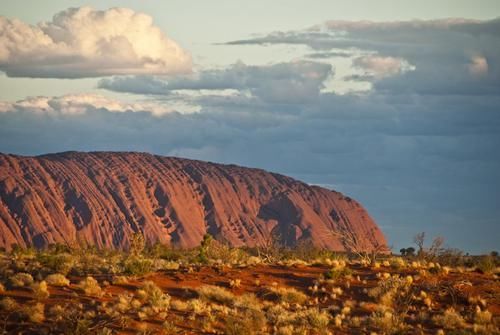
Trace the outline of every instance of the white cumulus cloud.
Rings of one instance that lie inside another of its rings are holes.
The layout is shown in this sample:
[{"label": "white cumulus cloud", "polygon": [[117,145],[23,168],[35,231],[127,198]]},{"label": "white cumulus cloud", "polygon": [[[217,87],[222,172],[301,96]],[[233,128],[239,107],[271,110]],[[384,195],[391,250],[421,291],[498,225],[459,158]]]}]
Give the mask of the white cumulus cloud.
[{"label": "white cumulus cloud", "polygon": [[21,21],[0,16],[0,69],[10,77],[75,78],[130,74],[177,74],[190,72],[192,67],[191,56],[174,41],[165,35],[153,22],[152,17],[126,8],[113,8],[101,11],[88,7],[71,8],[56,14],[50,22],[41,22],[34,26]]},{"label": "white cumulus cloud", "polygon": [[0,102],[0,112],[9,113],[7,112],[27,111],[40,114],[61,115],[79,115],[84,114],[91,110],[104,109],[110,112],[148,112],[154,115],[158,116],[176,111],[171,108],[161,104],[153,102],[135,102],[129,103],[109,98],[101,95],[93,94],[70,94],[68,95],[49,97],[44,96],[28,97],[13,103],[7,102]]}]

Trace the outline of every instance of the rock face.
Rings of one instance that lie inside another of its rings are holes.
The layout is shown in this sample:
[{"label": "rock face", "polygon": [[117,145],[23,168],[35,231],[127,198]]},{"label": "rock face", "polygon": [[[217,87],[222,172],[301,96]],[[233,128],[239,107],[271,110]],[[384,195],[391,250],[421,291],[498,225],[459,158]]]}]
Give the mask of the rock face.
[{"label": "rock face", "polygon": [[204,234],[209,233],[219,239],[224,239],[234,246],[254,246],[269,242],[269,236],[280,236],[288,246],[304,240],[312,241],[316,246],[337,250],[344,250],[343,242],[332,231],[349,232],[363,248],[369,250],[386,244],[383,234],[365,210],[355,201],[337,192],[306,184],[285,176],[255,169],[140,153],[97,152],[93,153],[67,152],[33,157],[0,154],[0,245],[8,249],[13,244],[42,247],[55,242],[70,243],[83,239],[100,247],[127,248],[130,235],[141,230],[148,240],[184,247],[198,246]]}]

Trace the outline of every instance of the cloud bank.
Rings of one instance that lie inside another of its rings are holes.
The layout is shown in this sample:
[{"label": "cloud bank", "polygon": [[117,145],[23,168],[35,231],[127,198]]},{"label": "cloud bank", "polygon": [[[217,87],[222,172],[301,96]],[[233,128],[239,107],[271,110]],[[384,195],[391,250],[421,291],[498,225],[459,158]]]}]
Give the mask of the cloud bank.
[{"label": "cloud bank", "polygon": [[[250,45],[296,44],[308,46],[320,55],[326,55],[333,50],[337,55],[341,49],[346,53],[356,51],[372,54],[367,57],[353,58],[353,65],[369,70],[368,75],[356,75],[348,78],[352,80],[374,81],[374,89],[396,92],[414,92],[420,94],[445,94],[478,95],[497,94],[500,90],[500,28],[500,18],[486,21],[461,19],[420,20],[388,22],[356,21],[331,21],[304,30],[277,32],[261,37],[228,42],[227,45]],[[395,74],[399,72],[401,76],[385,76],[382,74]],[[400,71],[405,68],[412,71]]]},{"label": "cloud bank", "polygon": [[150,16],[124,8],[113,8],[101,11],[88,7],[67,9],[55,15],[50,22],[42,22],[33,26],[16,19],[11,19],[0,16],[0,70],[5,72],[10,77],[72,78],[95,77],[110,75],[141,74],[175,74],[191,72],[191,56],[174,41],[166,36],[153,22]]},{"label": "cloud bank", "polygon": [[8,113],[23,112],[32,113],[40,115],[44,114],[52,116],[61,115],[80,115],[85,114],[90,110],[104,110],[111,113],[122,112],[145,112],[157,116],[176,111],[160,103],[152,102],[136,102],[128,103],[95,94],[71,94],[57,97],[51,97],[41,96],[31,97],[15,102],[0,102],[0,113]]},{"label": "cloud bank", "polygon": [[97,87],[119,92],[142,94],[162,94],[167,95],[173,91],[186,90],[223,90],[228,89],[237,90],[248,93],[262,101],[272,103],[292,104],[301,103],[317,99],[323,86],[323,82],[334,73],[331,65],[323,63],[307,61],[295,61],[297,62],[281,63],[270,65],[249,65],[239,62],[223,69],[216,69],[206,70],[190,77],[178,77],[167,79],[141,76],[129,77],[118,77],[101,79]]}]

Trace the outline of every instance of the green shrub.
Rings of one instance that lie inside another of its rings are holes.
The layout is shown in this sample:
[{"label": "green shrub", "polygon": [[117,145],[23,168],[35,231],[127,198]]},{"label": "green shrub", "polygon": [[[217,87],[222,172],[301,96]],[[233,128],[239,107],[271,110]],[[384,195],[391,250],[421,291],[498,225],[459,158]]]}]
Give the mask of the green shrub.
[{"label": "green shrub", "polygon": [[352,275],[352,271],[350,268],[346,267],[336,267],[329,270],[329,271],[324,274],[325,278],[335,280],[344,278]]},{"label": "green shrub", "polygon": [[37,258],[41,265],[51,270],[51,272],[55,272],[65,274],[69,273],[74,264],[74,258],[71,254],[67,253],[56,254],[46,253],[41,253]]},{"label": "green shrub", "polygon": [[123,270],[126,274],[135,276],[147,274],[153,270],[153,263],[150,259],[146,259],[137,257],[133,257],[126,259],[123,266]]},{"label": "green shrub", "polygon": [[13,287],[22,287],[31,285],[34,281],[32,276],[30,274],[26,273],[17,273],[11,277],[10,278],[10,282]]}]

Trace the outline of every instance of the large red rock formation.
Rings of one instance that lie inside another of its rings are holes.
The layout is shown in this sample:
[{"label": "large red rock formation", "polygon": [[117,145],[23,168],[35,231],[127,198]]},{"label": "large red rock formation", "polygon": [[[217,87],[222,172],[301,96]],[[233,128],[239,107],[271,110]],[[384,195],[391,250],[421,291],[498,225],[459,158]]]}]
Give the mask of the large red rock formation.
[{"label": "large red rock formation", "polygon": [[355,201],[339,193],[301,182],[285,176],[256,169],[140,153],[97,152],[93,153],[66,152],[35,157],[28,157],[0,154],[0,246],[8,248],[13,244],[42,247],[55,242],[72,243],[78,240],[85,240],[101,247],[126,247],[133,232],[142,231],[148,240],[186,247],[197,246],[207,232],[236,246],[263,244],[271,234],[280,235],[287,244],[292,245],[302,240],[310,240],[317,246],[337,250],[344,250],[343,242],[332,231],[350,232],[362,247],[369,249],[386,244],[383,234],[365,210]]}]

